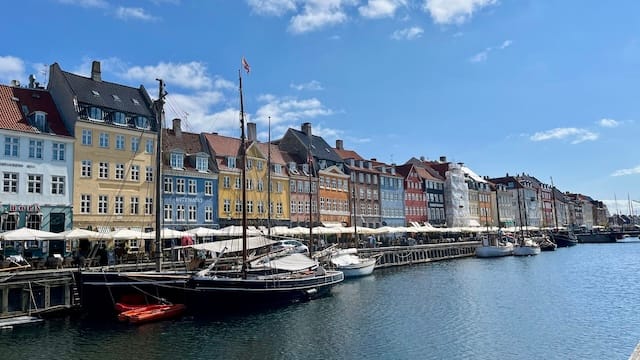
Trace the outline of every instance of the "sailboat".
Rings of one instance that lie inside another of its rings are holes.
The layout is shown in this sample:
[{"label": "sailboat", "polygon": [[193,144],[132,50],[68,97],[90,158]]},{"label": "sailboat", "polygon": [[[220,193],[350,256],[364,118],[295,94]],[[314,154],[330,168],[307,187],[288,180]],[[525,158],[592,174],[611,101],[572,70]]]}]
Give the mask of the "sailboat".
[{"label": "sailboat", "polygon": [[555,190],[556,190],[553,184],[553,180],[551,177],[552,193],[552,204],[554,211],[554,220],[555,226],[553,230],[549,235],[552,241],[559,247],[569,247],[577,245],[578,240],[575,234],[570,230],[560,231],[558,225],[558,218],[556,205]]},{"label": "sailboat", "polygon": [[[476,250],[476,256],[481,258],[498,257],[513,255],[513,244],[508,237],[504,236],[492,237],[488,230],[488,212],[487,214],[487,233],[482,239],[482,244]],[[500,225],[500,210],[498,189],[496,187],[496,204],[498,220],[498,224]],[[502,232],[499,229],[498,234],[502,236]]]},{"label": "sailboat", "polygon": [[[513,250],[513,256],[525,256],[536,255],[540,254],[541,250],[540,246],[537,243],[527,236],[525,238],[524,231],[522,225],[522,209],[520,195],[520,190],[518,187],[517,192],[517,196],[519,212],[520,222],[520,236]],[[528,224],[527,217],[527,210],[525,205],[525,224]]]},{"label": "sailboat", "polygon": [[[302,254],[269,255],[266,261],[261,262],[259,267],[250,270],[247,251],[247,213],[246,206],[242,206],[242,226],[243,230],[242,239],[242,265],[240,271],[216,271],[214,263],[190,277],[186,285],[189,290],[190,303],[204,310],[235,309],[307,300],[328,293],[333,286],[344,280],[344,273],[334,270],[325,270],[321,265]],[[246,167],[244,163],[246,155],[246,146],[244,112],[241,71],[239,70],[240,115],[241,129],[240,161],[242,192],[242,203],[246,205]],[[247,62],[243,58],[243,65]]]}]

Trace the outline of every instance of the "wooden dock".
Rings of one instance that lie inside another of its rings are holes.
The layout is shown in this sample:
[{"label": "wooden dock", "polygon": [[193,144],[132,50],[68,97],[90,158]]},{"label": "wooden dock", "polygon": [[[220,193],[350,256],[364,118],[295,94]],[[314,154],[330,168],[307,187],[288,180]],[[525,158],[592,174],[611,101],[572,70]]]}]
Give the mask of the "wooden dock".
[{"label": "wooden dock", "polygon": [[407,246],[377,247],[379,248],[359,248],[357,252],[367,256],[379,256],[379,260],[376,264],[376,268],[382,268],[415,264],[459,258],[470,257],[475,256],[476,248],[480,245],[480,241],[467,241],[463,242],[453,242]]}]

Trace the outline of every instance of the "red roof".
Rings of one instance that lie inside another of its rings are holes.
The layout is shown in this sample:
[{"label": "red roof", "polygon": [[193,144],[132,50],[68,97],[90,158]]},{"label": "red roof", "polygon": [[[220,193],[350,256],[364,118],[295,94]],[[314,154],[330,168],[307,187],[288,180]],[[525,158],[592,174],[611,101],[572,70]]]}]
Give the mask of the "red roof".
[{"label": "red roof", "polygon": [[[42,132],[28,122],[27,116],[35,111],[40,111],[47,114],[47,122],[51,133],[57,135],[66,136],[70,136],[61,119],[54,102],[48,91],[41,89],[23,88],[0,85],[0,128],[4,129],[37,134]],[[25,105],[28,113],[26,117],[23,112],[23,107]]]}]

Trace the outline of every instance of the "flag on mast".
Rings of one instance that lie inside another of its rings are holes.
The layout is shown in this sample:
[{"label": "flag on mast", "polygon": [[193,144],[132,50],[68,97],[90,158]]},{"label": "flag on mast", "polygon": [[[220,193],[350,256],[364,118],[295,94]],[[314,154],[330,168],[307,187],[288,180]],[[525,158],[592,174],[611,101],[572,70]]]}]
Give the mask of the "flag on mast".
[{"label": "flag on mast", "polygon": [[244,69],[245,69],[247,73],[250,73],[250,66],[246,59],[243,56],[242,59],[242,65]]}]

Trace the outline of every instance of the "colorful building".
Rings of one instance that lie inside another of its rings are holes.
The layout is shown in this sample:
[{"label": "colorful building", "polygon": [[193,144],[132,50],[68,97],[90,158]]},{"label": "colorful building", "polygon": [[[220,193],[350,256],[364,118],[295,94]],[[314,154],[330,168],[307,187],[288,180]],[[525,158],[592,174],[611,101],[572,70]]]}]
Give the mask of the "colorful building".
[{"label": "colorful building", "polygon": [[73,164],[74,140],[65,127],[49,92],[38,86],[33,75],[28,88],[21,88],[16,81],[13,86],[0,85],[0,140],[4,146],[0,156],[0,175],[2,179],[0,202],[0,232],[25,227],[54,232],[60,232],[71,229],[73,218],[72,214]]}]

